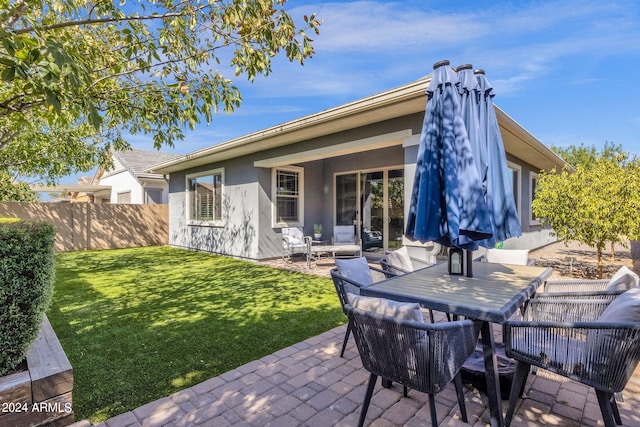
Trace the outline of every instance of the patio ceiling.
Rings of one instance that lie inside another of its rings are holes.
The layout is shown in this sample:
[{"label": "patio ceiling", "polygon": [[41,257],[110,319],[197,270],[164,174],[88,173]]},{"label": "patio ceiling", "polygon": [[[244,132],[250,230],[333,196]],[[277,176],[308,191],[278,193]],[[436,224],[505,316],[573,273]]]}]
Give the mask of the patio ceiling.
[{"label": "patio ceiling", "polygon": [[254,167],[261,167],[270,168],[312,161],[373,150],[399,145],[403,144],[404,139],[411,136],[413,132],[409,129],[404,130],[362,139],[315,149],[300,152],[261,160],[254,162]]}]

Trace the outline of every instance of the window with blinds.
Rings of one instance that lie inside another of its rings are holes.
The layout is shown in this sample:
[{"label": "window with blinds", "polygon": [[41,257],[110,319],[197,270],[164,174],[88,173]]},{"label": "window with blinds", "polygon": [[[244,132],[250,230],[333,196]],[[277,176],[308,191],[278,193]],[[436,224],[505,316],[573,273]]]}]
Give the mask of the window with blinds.
[{"label": "window with blinds", "polygon": [[192,175],[187,177],[189,208],[189,220],[201,222],[214,222],[222,220],[222,202],[223,174],[222,169],[218,171],[210,172],[204,174]]}]

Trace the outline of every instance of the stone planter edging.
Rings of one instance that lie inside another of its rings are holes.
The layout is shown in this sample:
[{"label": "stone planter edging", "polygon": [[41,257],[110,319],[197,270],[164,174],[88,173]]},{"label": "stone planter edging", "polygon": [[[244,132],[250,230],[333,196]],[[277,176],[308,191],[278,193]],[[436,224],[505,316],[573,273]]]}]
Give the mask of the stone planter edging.
[{"label": "stone planter edging", "polygon": [[72,406],[73,372],[71,365],[45,314],[39,334],[29,349],[26,358],[28,370],[0,378],[0,426],[65,426],[74,422],[74,416]]}]

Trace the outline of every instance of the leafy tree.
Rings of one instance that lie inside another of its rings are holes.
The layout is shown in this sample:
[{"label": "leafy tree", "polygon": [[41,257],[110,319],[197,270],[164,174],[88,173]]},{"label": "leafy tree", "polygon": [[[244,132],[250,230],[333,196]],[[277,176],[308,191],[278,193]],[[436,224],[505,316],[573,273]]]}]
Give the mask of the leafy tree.
[{"label": "leafy tree", "polygon": [[[123,135],[147,134],[153,138],[154,146],[172,145],[184,137],[184,132],[202,121],[210,122],[218,110],[232,112],[241,102],[241,93],[220,70],[221,64],[235,70],[235,76],[245,76],[250,80],[270,73],[272,57],[282,55],[301,64],[313,54],[312,40],[306,31],[318,33],[319,22],[314,15],[304,17],[304,22],[298,25],[284,9],[286,0],[179,1],[171,0],[128,2],[73,0],[0,0],[0,104],[0,184],[4,185],[28,174],[51,184],[62,176],[106,162],[108,150],[129,147]],[[0,195],[22,192],[19,187],[0,189]]]},{"label": "leafy tree", "polygon": [[593,146],[588,148],[582,142],[579,147],[572,145],[566,148],[552,146],[551,149],[553,151],[574,168],[581,166],[588,168],[596,164],[597,161],[602,158],[612,160],[620,160],[624,162],[628,159],[628,154],[623,150],[622,145],[616,145],[606,140],[604,147],[600,152]]},{"label": "leafy tree", "polygon": [[575,172],[564,170],[557,174],[555,170],[539,175],[535,198],[532,205],[533,213],[540,219],[542,224],[552,227],[560,239],[577,241],[596,248],[598,255],[598,276],[602,278],[603,264],[602,254],[607,243],[625,243],[627,238],[637,238],[639,231],[638,224],[640,184],[640,169],[637,161],[629,159],[628,155],[620,150],[617,154],[603,154],[588,150],[582,151],[576,150],[572,153],[587,153],[591,156],[588,161],[581,160],[575,162]]}]

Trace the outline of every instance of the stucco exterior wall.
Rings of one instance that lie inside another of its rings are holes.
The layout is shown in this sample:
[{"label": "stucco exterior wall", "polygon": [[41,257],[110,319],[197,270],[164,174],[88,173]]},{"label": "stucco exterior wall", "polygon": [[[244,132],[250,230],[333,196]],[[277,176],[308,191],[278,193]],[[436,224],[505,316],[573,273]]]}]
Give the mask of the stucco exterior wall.
[{"label": "stucco exterior wall", "polygon": [[[347,154],[342,154],[317,160],[294,162],[294,166],[304,168],[304,216],[302,225],[305,235],[313,234],[313,223],[323,224],[323,239],[330,239],[335,221],[335,174],[391,168],[405,168],[405,219],[408,210],[423,117],[423,113],[410,115],[269,150],[262,151],[254,154],[171,174],[169,202],[170,207],[169,238],[170,245],[252,259],[276,258],[282,255],[281,228],[274,226],[272,198],[272,166],[256,167],[253,163],[268,161],[281,157],[393,133],[409,129],[412,135],[392,146]],[[188,224],[185,195],[186,175],[224,167],[224,226],[198,226]],[[548,243],[549,236],[539,227],[528,222],[530,204],[529,195],[529,172],[536,169],[511,154],[508,159],[522,167],[520,214],[524,236],[513,242],[508,242],[508,246],[532,248]]]},{"label": "stucco exterior wall", "polygon": [[115,173],[101,179],[99,184],[102,185],[111,186],[111,194],[110,203],[114,204],[118,202],[118,194],[131,191],[131,204],[140,204],[144,203],[144,195],[141,184],[129,173],[123,170],[121,172]]},{"label": "stucco exterior wall", "polygon": [[[258,257],[259,220],[260,216],[258,170],[241,158],[223,164],[214,164],[171,175],[169,201],[169,245],[216,253],[222,253],[237,257],[254,259]],[[224,167],[223,204],[223,220],[221,226],[212,226],[190,225],[187,217],[186,202],[186,178],[188,174],[216,169]]]}]

